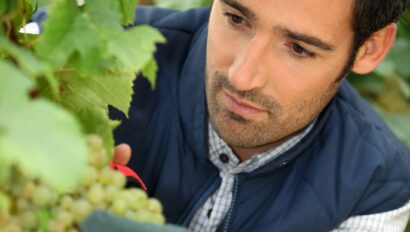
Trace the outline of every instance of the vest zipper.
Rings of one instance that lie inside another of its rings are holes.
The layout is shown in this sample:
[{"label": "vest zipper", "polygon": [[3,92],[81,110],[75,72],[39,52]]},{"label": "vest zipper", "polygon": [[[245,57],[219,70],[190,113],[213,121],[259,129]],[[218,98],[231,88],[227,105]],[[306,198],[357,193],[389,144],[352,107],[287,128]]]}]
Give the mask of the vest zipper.
[{"label": "vest zipper", "polygon": [[218,188],[220,184],[220,181],[217,176],[210,186],[199,198],[186,216],[182,218],[182,223],[177,223],[180,225],[185,226],[183,227],[188,227],[191,220],[194,215],[198,210],[205,202],[212,193]]},{"label": "vest zipper", "polygon": [[238,190],[238,177],[239,176],[235,175],[234,180],[234,184],[232,192],[232,196],[231,205],[226,216],[225,221],[223,227],[223,232],[228,232],[229,226],[230,226],[232,217],[233,211],[234,210],[237,198]]}]

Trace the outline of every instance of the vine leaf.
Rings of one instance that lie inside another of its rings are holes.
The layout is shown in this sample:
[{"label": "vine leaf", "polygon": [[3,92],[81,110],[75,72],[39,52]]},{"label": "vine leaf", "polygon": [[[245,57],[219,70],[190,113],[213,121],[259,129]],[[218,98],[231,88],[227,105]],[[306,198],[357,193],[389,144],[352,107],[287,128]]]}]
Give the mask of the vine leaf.
[{"label": "vine leaf", "polygon": [[156,84],[155,77],[156,79],[156,75],[158,68],[156,61],[153,58],[151,61],[147,63],[145,67],[143,68],[142,73],[147,79],[151,85],[152,88],[155,88]]},{"label": "vine leaf", "polygon": [[[121,25],[121,17],[119,1],[111,1],[87,0],[83,7],[78,7],[74,1],[68,0],[59,0],[49,9],[50,16],[45,25],[45,31],[41,40],[36,48],[38,55],[53,64],[54,68],[73,68],[77,71],[71,74],[70,78],[64,77],[63,80],[72,91],[67,91],[64,95],[62,101],[70,104],[74,107],[87,101],[90,106],[105,109],[111,104],[127,115],[132,93],[132,82],[135,78],[137,73],[147,66],[152,67],[153,53],[158,42],[164,42],[163,36],[156,30],[148,26],[143,25],[125,30]],[[153,71],[149,75],[152,81]],[[78,98],[79,102],[71,101]]]},{"label": "vine leaf", "polygon": [[133,23],[135,16],[135,6],[136,0],[120,0],[120,4],[122,16],[122,23],[123,25],[127,25]]},{"label": "vine leaf", "polygon": [[105,110],[109,104],[124,112],[128,112],[129,105],[131,101],[133,90],[133,83],[135,76],[132,72],[126,73],[114,73],[96,77],[92,76],[86,77],[82,77],[72,71],[60,76],[64,85],[64,90],[61,95],[61,102],[76,111],[86,108],[92,108],[101,110]]},{"label": "vine leaf", "polygon": [[44,76],[46,80],[51,88],[54,97],[58,94],[58,83],[54,76],[52,71],[50,67],[46,63],[42,62],[37,58],[29,51],[19,47],[14,44],[10,41],[2,34],[0,34],[0,49],[1,51],[14,59],[27,76],[28,77],[37,77]]},{"label": "vine leaf", "polygon": [[126,73],[118,73],[108,74],[104,76],[92,77],[84,78],[73,72],[60,75],[64,84],[64,90],[61,95],[61,104],[72,110],[80,120],[86,133],[94,133],[98,134],[103,138],[105,147],[109,151],[113,151],[114,143],[112,135],[112,128],[108,116],[108,105],[112,105],[123,112],[128,112],[129,105],[131,101],[133,90],[133,82],[135,78],[134,72]]},{"label": "vine leaf", "polygon": [[65,191],[71,189],[78,181],[85,169],[88,151],[83,134],[77,120],[70,113],[48,101],[44,100],[30,100],[27,94],[29,90],[33,86],[33,82],[11,64],[5,61],[0,61],[0,99],[0,162],[5,161],[5,163],[18,163],[21,168],[30,175],[36,176],[42,179],[53,187],[58,191]]}]

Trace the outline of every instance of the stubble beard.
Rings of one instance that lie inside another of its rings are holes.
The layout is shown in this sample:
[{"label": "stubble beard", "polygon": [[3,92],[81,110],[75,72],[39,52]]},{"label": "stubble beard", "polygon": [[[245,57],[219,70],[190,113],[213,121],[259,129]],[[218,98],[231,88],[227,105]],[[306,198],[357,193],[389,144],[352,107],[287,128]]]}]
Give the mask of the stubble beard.
[{"label": "stubble beard", "polygon": [[[217,133],[225,142],[231,146],[246,148],[255,148],[277,143],[304,128],[317,116],[328,103],[336,91],[337,87],[335,86],[318,99],[307,99],[299,103],[297,107],[291,112],[284,112],[283,106],[273,99],[273,98],[262,93],[258,90],[238,91],[229,83],[227,76],[216,71],[211,74],[207,72],[205,80],[206,94],[209,117],[211,123]],[[255,121],[244,118],[237,114],[226,109],[216,97],[224,90],[227,91],[264,109],[268,109],[267,118],[262,121]],[[312,104],[318,106],[314,109],[310,108]],[[304,112],[303,114],[297,112]]]},{"label": "stubble beard", "polygon": [[[256,90],[244,91],[237,91],[229,82],[227,77],[218,72],[214,72],[211,76],[208,72],[206,78],[206,94],[210,121],[215,130],[221,138],[231,146],[251,148],[264,145],[276,140],[278,134],[278,128],[276,120],[277,115],[281,114],[281,106],[269,97],[260,93]],[[226,109],[217,98],[217,95],[221,93],[224,89],[225,90],[250,102],[264,109],[269,109],[268,115],[268,119],[261,121],[255,122],[242,117],[239,115]]]}]

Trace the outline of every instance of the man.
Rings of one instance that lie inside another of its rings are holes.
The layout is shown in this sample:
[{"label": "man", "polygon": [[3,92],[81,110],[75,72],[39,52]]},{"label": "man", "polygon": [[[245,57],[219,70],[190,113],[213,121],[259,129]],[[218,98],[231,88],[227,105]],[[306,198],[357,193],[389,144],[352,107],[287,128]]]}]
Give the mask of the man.
[{"label": "man", "polygon": [[[149,194],[162,200],[167,221],[188,227],[192,231],[403,231],[410,211],[410,151],[396,139],[379,118],[344,79],[350,71],[361,74],[371,72],[383,59],[393,44],[397,28],[395,22],[405,8],[404,0],[300,0],[296,1],[276,0],[215,0],[210,11],[202,9],[179,13],[171,10],[142,8],[137,12],[138,23],[148,23],[161,31],[167,39],[167,44],[159,46],[156,56],[160,68],[156,90],[151,90],[146,80],[138,78],[135,83],[135,93],[129,117],[116,132],[117,142],[130,144],[134,153],[129,164],[146,182]],[[120,144],[117,151],[117,160],[130,154],[129,147]],[[121,118],[113,110],[112,117]]]}]

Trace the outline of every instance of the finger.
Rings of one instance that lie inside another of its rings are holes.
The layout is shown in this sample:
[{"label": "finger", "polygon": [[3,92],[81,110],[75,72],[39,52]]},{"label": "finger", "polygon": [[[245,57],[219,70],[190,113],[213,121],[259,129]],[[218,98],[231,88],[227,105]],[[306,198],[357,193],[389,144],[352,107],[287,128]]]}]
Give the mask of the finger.
[{"label": "finger", "polygon": [[114,163],[117,163],[123,165],[127,165],[131,157],[131,149],[129,145],[127,144],[120,144],[115,147],[115,148],[113,160]]}]

